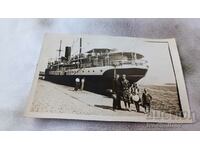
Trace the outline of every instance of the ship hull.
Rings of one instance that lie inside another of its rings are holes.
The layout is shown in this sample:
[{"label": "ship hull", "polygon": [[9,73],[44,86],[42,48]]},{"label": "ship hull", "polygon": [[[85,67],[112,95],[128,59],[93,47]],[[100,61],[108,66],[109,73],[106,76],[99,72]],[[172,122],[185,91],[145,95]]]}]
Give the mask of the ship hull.
[{"label": "ship hull", "polygon": [[127,68],[125,69],[110,69],[106,71],[101,75],[59,75],[52,75],[48,74],[48,71],[45,72],[45,80],[50,81],[57,84],[65,85],[74,87],[75,85],[75,79],[77,78],[81,78],[79,79],[85,78],[84,90],[90,91],[96,93],[106,95],[110,94],[108,93],[109,89],[112,89],[113,85],[113,80],[115,72],[120,75],[125,74],[127,75],[127,79],[128,79],[130,83],[134,83],[138,81],[146,75],[147,69],[141,68]]}]

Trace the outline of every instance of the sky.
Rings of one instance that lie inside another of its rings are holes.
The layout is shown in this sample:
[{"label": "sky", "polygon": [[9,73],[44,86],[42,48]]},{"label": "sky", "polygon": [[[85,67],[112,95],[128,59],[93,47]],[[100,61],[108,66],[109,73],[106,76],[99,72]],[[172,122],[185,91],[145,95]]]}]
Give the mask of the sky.
[{"label": "sky", "polygon": [[58,57],[58,52],[60,41],[62,39],[62,45],[61,49],[62,49],[61,55],[64,56],[64,51],[66,46],[72,46],[72,54],[77,54],[79,51],[79,38],[82,37],[82,51],[83,53],[94,48],[105,48],[116,49],[122,51],[129,51],[141,53],[148,62],[149,68],[147,73],[145,77],[138,82],[141,84],[156,84],[175,83],[175,80],[171,61],[170,57],[167,43],[154,43],[146,42],[145,39],[139,38],[122,37],[106,36],[97,36],[81,35],[59,34],[50,34],[50,33],[45,35],[45,36],[42,48],[42,54],[40,70],[44,70],[46,67],[49,59]]}]

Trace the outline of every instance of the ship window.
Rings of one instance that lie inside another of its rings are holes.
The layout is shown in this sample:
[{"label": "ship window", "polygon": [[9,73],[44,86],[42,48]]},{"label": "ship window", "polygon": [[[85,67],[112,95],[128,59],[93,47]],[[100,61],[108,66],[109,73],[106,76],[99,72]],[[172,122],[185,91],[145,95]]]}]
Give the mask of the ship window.
[{"label": "ship window", "polygon": [[83,70],[82,72],[84,72]]},{"label": "ship window", "polygon": [[95,72],[94,69],[93,72]]},{"label": "ship window", "polygon": [[100,70],[101,73],[103,70]]},{"label": "ship window", "polygon": [[90,72],[89,69],[88,72]]}]

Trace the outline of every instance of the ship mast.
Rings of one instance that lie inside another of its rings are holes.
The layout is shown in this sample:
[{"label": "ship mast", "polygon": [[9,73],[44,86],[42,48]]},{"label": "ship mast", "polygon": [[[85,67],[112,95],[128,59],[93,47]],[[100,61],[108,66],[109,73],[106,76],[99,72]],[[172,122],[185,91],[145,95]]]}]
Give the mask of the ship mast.
[{"label": "ship mast", "polygon": [[81,66],[81,60],[80,57],[81,59],[82,47],[82,38],[80,38],[80,44],[79,57],[79,69]]},{"label": "ship mast", "polygon": [[82,38],[80,38],[80,49],[79,54],[83,53],[82,52]]},{"label": "ship mast", "polygon": [[61,54],[62,49],[61,51],[62,40],[60,40],[60,46],[58,50],[57,50],[59,53],[59,59]]}]

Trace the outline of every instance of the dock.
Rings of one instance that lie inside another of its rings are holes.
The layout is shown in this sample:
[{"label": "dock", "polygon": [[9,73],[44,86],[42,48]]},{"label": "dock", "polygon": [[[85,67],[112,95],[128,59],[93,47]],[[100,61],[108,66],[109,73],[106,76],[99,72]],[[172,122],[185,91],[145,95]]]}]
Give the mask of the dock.
[{"label": "dock", "polygon": [[[74,91],[74,88],[69,86],[61,85],[49,82],[44,80],[38,79],[38,81],[35,95],[34,100],[31,107],[31,112],[44,113],[61,114],[92,115],[107,116],[134,117],[136,116],[141,117],[147,118],[147,114],[145,114],[143,109],[142,107],[140,108],[141,112],[136,112],[135,104],[131,104],[131,111],[128,111],[124,109],[124,104],[125,103],[121,102],[122,110],[119,110],[113,111],[112,107],[113,99],[103,95],[102,95],[83,90],[84,91]],[[166,117],[172,117],[176,118],[181,119],[180,117],[173,115],[165,113],[164,114],[168,116]],[[163,114],[163,113],[157,110],[151,110],[151,112],[159,114]]]}]

